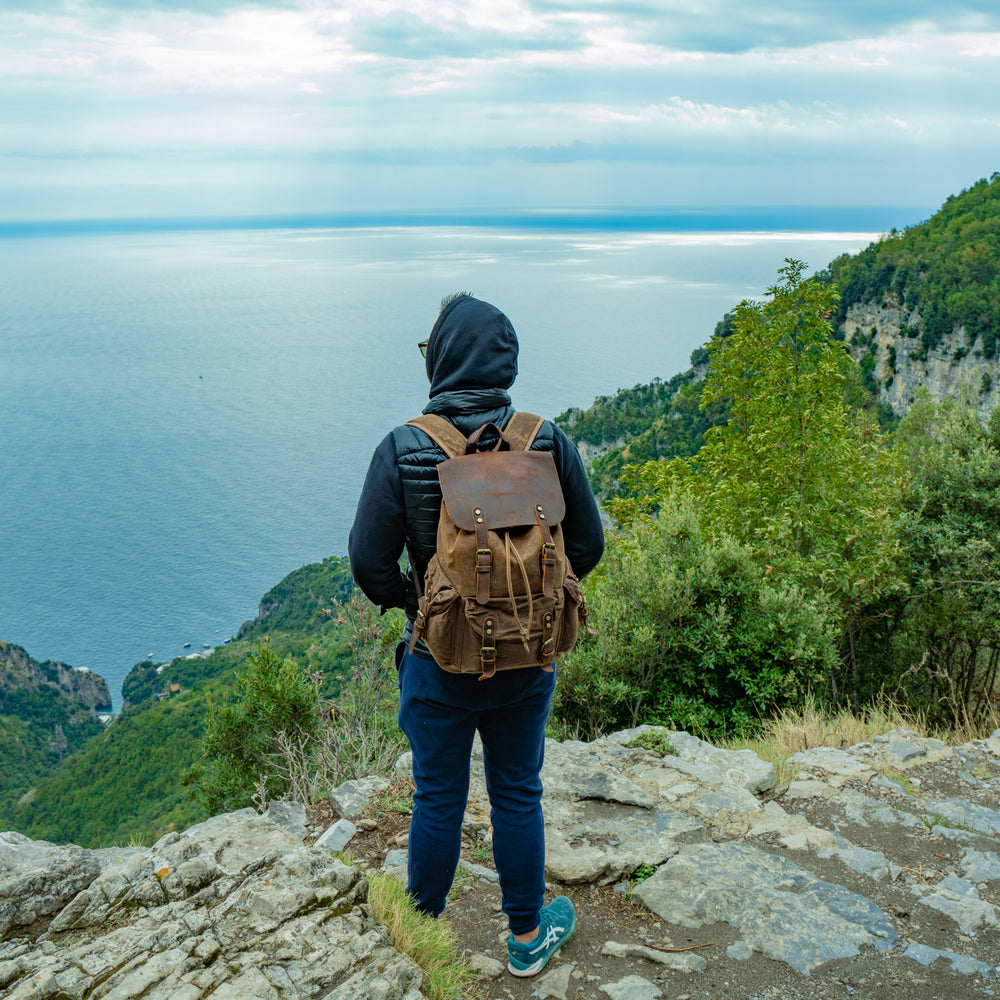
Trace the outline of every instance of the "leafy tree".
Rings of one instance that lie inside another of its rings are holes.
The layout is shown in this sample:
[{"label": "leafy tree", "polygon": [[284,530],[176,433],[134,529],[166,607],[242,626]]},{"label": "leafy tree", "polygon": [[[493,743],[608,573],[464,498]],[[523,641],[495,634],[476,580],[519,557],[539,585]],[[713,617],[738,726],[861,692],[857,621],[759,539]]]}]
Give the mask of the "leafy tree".
[{"label": "leafy tree", "polygon": [[836,306],[837,290],[814,279],[802,280],[803,263],[788,259],[766,303],[744,302],[737,308],[729,335],[712,339],[710,365],[701,398],[702,408],[726,402],[730,420],[706,431],[704,446],[693,459],[651,463],[634,471],[630,480],[640,499],[620,501],[610,506],[625,524],[679,491],[690,496],[713,531],[750,545],[763,568],[773,578],[816,589],[830,597],[845,629],[852,614],[897,582],[898,543],[895,528],[900,512],[903,467],[884,437],[859,408],[857,367],[841,343],[831,339],[829,318]]},{"label": "leafy tree", "polygon": [[236,700],[225,704],[209,704],[200,752],[209,766],[195,765],[186,773],[185,782],[193,787],[212,813],[251,805],[260,781],[267,799],[279,797],[286,789],[273,767],[271,759],[278,751],[281,734],[293,738],[315,735],[319,728],[319,695],[315,678],[311,677],[291,658],[280,659],[267,640],[251,654],[245,667],[235,674]]},{"label": "leafy tree", "polygon": [[886,607],[881,632],[889,638],[885,648],[898,684],[897,692],[933,718],[952,725],[978,721],[991,710],[1000,662],[1000,408],[994,411],[986,428],[979,422],[972,401],[950,399],[934,405],[924,393],[900,425],[897,438],[913,469],[901,534],[908,570],[907,593]]}]

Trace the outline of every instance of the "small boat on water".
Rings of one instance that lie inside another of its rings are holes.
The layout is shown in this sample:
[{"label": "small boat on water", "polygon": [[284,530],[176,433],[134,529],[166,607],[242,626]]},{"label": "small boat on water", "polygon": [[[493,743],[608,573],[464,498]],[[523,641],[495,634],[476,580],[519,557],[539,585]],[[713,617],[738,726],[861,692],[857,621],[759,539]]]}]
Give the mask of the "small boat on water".
[{"label": "small boat on water", "polygon": [[183,644],[184,649],[185,648],[190,648],[191,644],[190,642],[187,642]]}]

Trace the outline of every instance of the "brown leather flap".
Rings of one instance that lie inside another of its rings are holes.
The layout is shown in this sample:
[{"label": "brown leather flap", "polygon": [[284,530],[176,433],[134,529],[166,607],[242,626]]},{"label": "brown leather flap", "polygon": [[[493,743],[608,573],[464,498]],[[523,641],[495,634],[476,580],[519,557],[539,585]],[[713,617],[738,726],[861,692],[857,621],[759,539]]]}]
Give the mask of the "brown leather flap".
[{"label": "brown leather flap", "polygon": [[565,502],[552,453],[511,451],[476,453],[451,459],[437,466],[442,492],[449,516],[462,530],[475,531],[475,508],[481,509],[487,528],[495,530],[536,523],[536,504],[542,506],[546,522],[551,526],[560,523],[565,515]]}]

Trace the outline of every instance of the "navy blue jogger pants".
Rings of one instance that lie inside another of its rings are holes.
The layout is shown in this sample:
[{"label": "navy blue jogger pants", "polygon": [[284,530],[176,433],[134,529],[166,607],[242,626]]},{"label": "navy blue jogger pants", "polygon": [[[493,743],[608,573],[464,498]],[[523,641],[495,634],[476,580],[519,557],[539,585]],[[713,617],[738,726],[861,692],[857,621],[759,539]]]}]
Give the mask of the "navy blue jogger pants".
[{"label": "navy blue jogger pants", "polygon": [[405,651],[399,663],[399,724],[411,744],[415,790],[408,845],[408,890],[420,911],[437,916],[443,911],[459,860],[463,818],[469,790],[471,749],[477,729],[483,742],[486,785],[490,797],[494,856],[511,933],[527,933],[537,927],[544,894],[544,829],[541,805],[542,784],[539,775],[543,762],[545,729],[555,684],[555,673],[536,668],[506,670],[481,683],[476,676],[452,674],[441,669],[433,659]]}]

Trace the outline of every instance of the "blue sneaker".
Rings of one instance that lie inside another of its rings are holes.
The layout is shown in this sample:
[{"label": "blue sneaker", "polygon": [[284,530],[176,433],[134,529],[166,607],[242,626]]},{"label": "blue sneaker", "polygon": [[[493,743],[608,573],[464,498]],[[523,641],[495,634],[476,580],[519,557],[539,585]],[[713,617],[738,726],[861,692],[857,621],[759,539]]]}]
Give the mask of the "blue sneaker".
[{"label": "blue sneaker", "polygon": [[508,970],[514,975],[520,977],[531,977],[541,971],[559,948],[569,940],[575,930],[576,920],[575,907],[567,896],[559,896],[541,910],[539,932],[534,940],[527,942],[516,942],[511,935],[508,941]]}]

